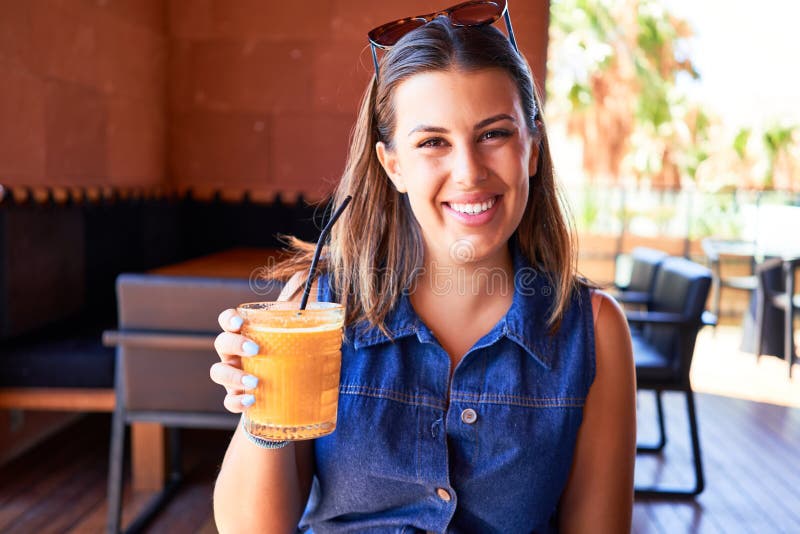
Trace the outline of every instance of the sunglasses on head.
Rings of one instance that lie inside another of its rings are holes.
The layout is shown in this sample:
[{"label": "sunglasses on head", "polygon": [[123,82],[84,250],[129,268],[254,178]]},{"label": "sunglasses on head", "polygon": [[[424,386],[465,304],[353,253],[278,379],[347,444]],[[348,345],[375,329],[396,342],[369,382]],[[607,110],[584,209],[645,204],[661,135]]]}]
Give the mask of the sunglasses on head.
[{"label": "sunglasses on head", "polygon": [[470,0],[437,12],[405,18],[386,23],[372,30],[368,34],[377,79],[379,71],[376,48],[387,50],[395,45],[401,38],[410,32],[432,21],[438,17],[446,17],[453,26],[481,26],[492,24],[503,16],[507,28],[509,39],[514,49],[518,52],[506,0]]}]

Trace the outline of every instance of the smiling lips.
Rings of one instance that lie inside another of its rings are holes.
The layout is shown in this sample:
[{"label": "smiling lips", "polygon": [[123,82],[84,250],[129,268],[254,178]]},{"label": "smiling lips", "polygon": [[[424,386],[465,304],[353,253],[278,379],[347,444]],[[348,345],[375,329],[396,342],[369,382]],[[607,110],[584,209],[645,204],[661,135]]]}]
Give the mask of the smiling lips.
[{"label": "smiling lips", "polygon": [[444,203],[447,212],[454,216],[460,222],[470,226],[481,225],[491,220],[496,210],[497,203],[500,198],[500,195],[493,195],[488,197],[472,199],[474,201],[468,202],[448,202]]},{"label": "smiling lips", "polygon": [[469,215],[476,215],[486,211],[492,207],[495,203],[497,197],[492,197],[487,200],[479,203],[449,203],[449,207],[458,212]]}]

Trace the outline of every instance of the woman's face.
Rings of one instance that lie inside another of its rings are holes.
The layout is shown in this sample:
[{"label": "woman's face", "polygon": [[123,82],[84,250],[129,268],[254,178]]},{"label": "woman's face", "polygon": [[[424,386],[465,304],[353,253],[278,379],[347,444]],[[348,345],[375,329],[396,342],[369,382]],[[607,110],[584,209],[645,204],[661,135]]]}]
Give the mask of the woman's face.
[{"label": "woman's face", "polygon": [[519,224],[527,203],[529,191],[529,177],[535,173],[539,139],[528,130],[517,89],[510,76],[500,69],[486,69],[472,72],[433,71],[415,75],[398,85],[394,94],[395,117],[394,146],[390,151],[382,142],[376,145],[378,157],[397,190],[408,195],[412,210],[422,230],[427,260],[446,264],[467,261],[491,261],[506,253],[506,243]]}]

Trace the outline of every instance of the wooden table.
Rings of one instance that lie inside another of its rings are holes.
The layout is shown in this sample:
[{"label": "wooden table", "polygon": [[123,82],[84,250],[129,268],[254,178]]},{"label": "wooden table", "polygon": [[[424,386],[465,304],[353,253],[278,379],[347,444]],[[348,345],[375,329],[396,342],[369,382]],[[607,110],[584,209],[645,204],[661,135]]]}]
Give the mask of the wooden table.
[{"label": "wooden table", "polygon": [[235,248],[154,269],[147,272],[154,274],[176,276],[191,276],[248,279],[255,273],[261,272],[263,268],[273,265],[286,254],[279,249],[269,248]]},{"label": "wooden table", "polygon": [[[263,272],[266,267],[273,265],[284,253],[278,249],[264,248],[236,248],[153,269],[147,273],[158,275],[197,277],[233,278],[249,280]],[[131,427],[132,484],[134,491],[160,491],[166,483],[167,464],[165,427],[157,423],[133,423]]]}]

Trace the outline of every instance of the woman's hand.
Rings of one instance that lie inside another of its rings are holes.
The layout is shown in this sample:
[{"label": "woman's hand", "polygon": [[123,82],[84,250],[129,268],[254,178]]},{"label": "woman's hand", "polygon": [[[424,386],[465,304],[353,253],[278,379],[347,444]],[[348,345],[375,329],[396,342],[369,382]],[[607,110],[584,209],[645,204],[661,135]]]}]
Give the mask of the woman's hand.
[{"label": "woman's hand", "polygon": [[258,344],[238,333],[242,325],[243,321],[234,309],[227,309],[219,315],[218,322],[224,331],[217,336],[214,345],[221,361],[213,364],[210,370],[210,376],[212,381],[225,387],[227,394],[224,400],[224,407],[232,413],[241,413],[254,403],[255,397],[247,391],[254,389],[258,382],[257,377],[248,374],[243,371],[241,358],[253,356],[259,352]]},{"label": "woman's hand", "polygon": [[[219,314],[218,321],[224,331],[217,336],[214,345],[221,361],[213,364],[210,370],[210,378],[216,383],[226,388],[227,394],[224,400],[224,405],[226,409],[234,413],[240,413],[244,411],[255,402],[254,395],[247,392],[255,389],[258,382],[258,378],[243,371],[241,357],[251,357],[259,353],[259,347],[255,342],[239,334],[243,320],[237,313],[235,309],[228,309]],[[295,301],[299,302],[301,295],[299,291],[305,280],[303,273],[296,273],[286,283],[277,299],[279,301]],[[310,302],[315,302],[317,283],[313,283]]]}]

